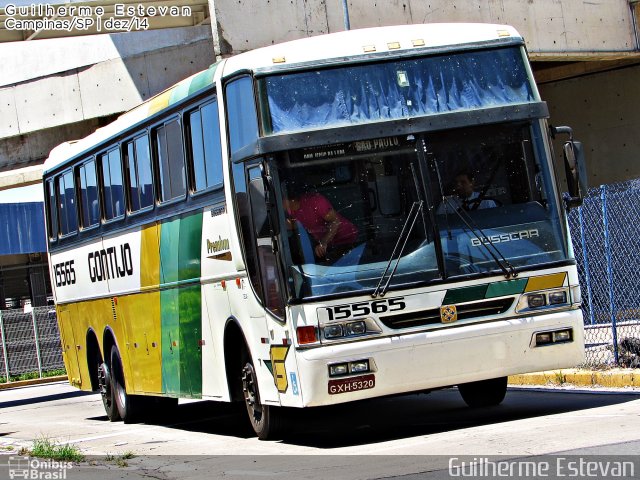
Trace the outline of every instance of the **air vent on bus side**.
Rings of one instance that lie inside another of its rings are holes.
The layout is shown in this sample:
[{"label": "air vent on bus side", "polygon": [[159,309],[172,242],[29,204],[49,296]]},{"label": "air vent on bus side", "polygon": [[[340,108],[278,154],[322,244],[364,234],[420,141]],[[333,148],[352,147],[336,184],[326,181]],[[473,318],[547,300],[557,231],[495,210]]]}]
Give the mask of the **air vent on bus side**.
[{"label": "air vent on bus side", "polygon": [[[441,324],[440,309],[425,310],[395,315],[388,315],[379,317],[380,321],[387,327],[393,329],[400,329],[437,324]],[[493,315],[498,315],[504,313],[512,306],[514,298],[506,298],[502,299],[476,302],[457,306],[457,320],[463,320],[473,318],[480,318]]]}]

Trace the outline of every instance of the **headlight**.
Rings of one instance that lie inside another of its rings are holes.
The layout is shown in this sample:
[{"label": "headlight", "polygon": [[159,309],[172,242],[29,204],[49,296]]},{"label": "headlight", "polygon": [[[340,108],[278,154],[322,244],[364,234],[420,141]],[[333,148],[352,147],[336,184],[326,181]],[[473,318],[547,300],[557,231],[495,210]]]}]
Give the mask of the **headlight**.
[{"label": "headlight", "polygon": [[355,337],[364,337],[369,335],[373,335],[381,333],[381,329],[377,326],[376,321],[369,317],[367,317],[356,321],[338,322],[333,323],[321,324],[320,328],[322,332],[322,337],[324,340],[339,341],[349,340]]},{"label": "headlight", "polygon": [[354,322],[346,324],[346,334],[347,336],[356,335],[360,335],[365,334],[367,330],[366,325],[364,321],[357,321],[359,322]]},{"label": "headlight", "polygon": [[552,292],[548,293],[549,305],[553,305],[566,304],[567,302],[567,295],[566,291],[554,291],[556,292]]},{"label": "headlight", "polygon": [[545,296],[544,294],[529,294],[531,295],[527,295],[527,299],[528,307],[531,308],[538,308],[542,307],[546,305],[546,301]]},{"label": "headlight", "polygon": [[329,325],[324,327],[324,336],[326,339],[330,339],[342,337],[344,335],[343,330],[343,328],[341,324],[336,324],[334,325]]},{"label": "headlight", "polygon": [[555,308],[569,305],[569,296],[568,289],[564,288],[562,289],[558,289],[528,293],[522,294],[516,307],[516,313],[523,313],[535,310]]}]

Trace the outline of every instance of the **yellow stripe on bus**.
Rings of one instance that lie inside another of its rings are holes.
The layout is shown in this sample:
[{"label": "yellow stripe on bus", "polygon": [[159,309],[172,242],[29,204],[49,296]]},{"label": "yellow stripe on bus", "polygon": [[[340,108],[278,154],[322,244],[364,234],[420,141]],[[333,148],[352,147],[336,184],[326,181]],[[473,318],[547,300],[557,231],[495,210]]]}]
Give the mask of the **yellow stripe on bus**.
[{"label": "yellow stripe on bus", "polygon": [[160,279],[160,268],[159,245],[158,228],[156,223],[141,229],[141,240],[140,271],[140,285],[142,289],[152,287],[158,287]]},{"label": "yellow stripe on bus", "polygon": [[554,274],[534,277],[530,277],[524,292],[528,292],[561,287],[564,285],[566,279],[567,273],[565,272],[562,272]]},{"label": "yellow stripe on bus", "polygon": [[160,292],[155,291],[119,297],[117,308],[120,322],[126,325],[126,338],[126,345],[121,346],[121,357],[130,367],[128,386],[135,393],[145,393],[158,394],[162,393],[161,334],[160,307]]},{"label": "yellow stripe on bus", "polygon": [[169,105],[170,97],[171,97],[172,89],[170,89],[155,97],[150,100],[148,106],[148,117],[156,113],[165,108]]}]

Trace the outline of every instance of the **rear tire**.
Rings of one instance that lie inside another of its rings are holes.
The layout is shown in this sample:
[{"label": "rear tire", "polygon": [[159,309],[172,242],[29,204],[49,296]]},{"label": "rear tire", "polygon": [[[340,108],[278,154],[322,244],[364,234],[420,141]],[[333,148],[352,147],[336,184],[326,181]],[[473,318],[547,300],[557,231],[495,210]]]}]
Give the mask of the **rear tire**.
[{"label": "rear tire", "polygon": [[145,412],[144,404],[148,397],[143,397],[134,395],[130,395],[126,392],[124,374],[121,359],[117,347],[113,346],[111,352],[111,380],[115,403],[120,417],[126,423],[137,423]]},{"label": "rear tire", "polygon": [[97,371],[98,383],[98,387],[107,416],[112,423],[121,419],[119,412],[115,403],[115,396],[111,379],[111,372],[107,363],[103,362],[98,365]]},{"label": "rear tire", "polygon": [[504,400],[507,389],[507,377],[500,377],[493,379],[486,380],[457,385],[458,389],[465,403],[470,407],[485,407],[498,405]]},{"label": "rear tire", "polygon": [[282,413],[279,407],[276,407],[262,404],[261,402],[255,369],[251,358],[246,357],[241,363],[242,365],[241,374],[243,395],[244,401],[251,426],[260,440],[265,440],[277,438],[282,429],[283,425]]}]

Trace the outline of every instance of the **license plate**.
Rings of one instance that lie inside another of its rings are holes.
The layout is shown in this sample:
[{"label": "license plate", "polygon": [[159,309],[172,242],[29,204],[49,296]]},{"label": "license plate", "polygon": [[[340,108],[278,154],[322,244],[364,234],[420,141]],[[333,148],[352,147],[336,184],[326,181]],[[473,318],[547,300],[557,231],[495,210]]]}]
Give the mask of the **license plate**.
[{"label": "license plate", "polygon": [[328,393],[332,395],[336,394],[347,393],[361,390],[370,389],[375,387],[375,374],[369,374],[361,376],[341,379],[333,379],[328,381]]}]

